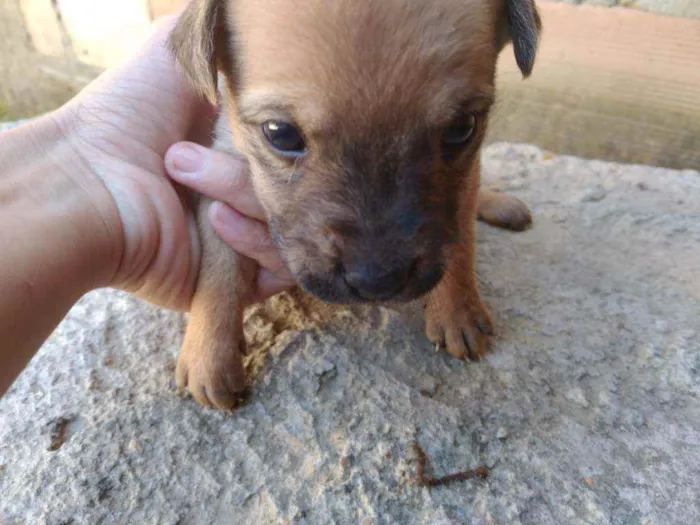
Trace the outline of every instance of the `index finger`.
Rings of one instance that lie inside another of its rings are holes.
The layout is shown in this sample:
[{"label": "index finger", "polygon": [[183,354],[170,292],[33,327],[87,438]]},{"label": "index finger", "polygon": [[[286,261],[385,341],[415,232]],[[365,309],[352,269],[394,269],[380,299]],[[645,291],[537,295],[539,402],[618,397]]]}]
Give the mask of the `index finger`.
[{"label": "index finger", "polygon": [[242,214],[266,223],[267,217],[256,196],[248,175],[248,167],[246,162],[240,157],[204,147],[194,143],[186,142],[179,142],[170,147],[165,157],[165,163],[166,169],[171,178],[197,192],[217,201],[223,202]]}]

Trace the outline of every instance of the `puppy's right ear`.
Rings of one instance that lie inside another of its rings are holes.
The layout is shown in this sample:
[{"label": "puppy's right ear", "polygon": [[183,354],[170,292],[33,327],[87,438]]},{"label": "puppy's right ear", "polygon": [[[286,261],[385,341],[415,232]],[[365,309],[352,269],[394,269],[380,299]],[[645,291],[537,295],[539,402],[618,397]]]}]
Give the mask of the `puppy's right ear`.
[{"label": "puppy's right ear", "polygon": [[496,44],[499,53],[508,42],[512,42],[517,64],[524,77],[528,77],[533,69],[542,25],[540,17],[534,0],[504,0],[497,31]]},{"label": "puppy's right ear", "polygon": [[222,23],[220,9],[224,0],[191,0],[181,15],[168,40],[168,45],[178,62],[192,82],[196,90],[215,104],[217,96],[217,70],[216,43],[217,26]]}]

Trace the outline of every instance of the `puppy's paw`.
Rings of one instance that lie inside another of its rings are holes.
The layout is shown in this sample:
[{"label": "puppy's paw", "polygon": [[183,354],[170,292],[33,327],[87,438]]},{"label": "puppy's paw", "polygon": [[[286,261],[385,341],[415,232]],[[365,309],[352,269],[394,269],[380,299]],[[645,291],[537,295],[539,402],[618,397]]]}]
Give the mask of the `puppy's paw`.
[{"label": "puppy's paw", "polygon": [[487,223],[493,226],[514,231],[523,231],[529,228],[532,223],[532,219],[530,211],[527,205],[519,199],[511,195],[492,190],[481,189],[479,193],[477,213],[479,220]]},{"label": "puppy's paw", "polygon": [[453,293],[442,285],[429,297],[426,307],[425,315],[426,323],[426,334],[429,340],[437,346],[444,346],[450,354],[457,358],[476,360],[481,359],[485,353],[494,330],[492,321],[488,310],[478,296],[465,298],[464,293]]},{"label": "puppy's paw", "polygon": [[228,411],[232,410],[242,402],[244,392],[246,387],[243,363],[244,342],[241,338],[240,345],[233,341],[217,341],[213,338],[207,338],[200,340],[186,337],[179,356],[176,371],[177,387],[182,390],[187,389],[198,403],[206,407],[215,407],[219,409]]}]

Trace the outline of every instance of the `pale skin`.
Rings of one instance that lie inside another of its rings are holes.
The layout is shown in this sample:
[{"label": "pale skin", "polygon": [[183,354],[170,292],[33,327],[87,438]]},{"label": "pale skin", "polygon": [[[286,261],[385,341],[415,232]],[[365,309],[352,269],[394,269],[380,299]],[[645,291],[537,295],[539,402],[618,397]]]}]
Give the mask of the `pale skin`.
[{"label": "pale skin", "polygon": [[240,158],[203,147],[200,138],[209,136],[215,109],[196,95],[163,46],[175,20],[166,17],[154,27],[153,35],[136,56],[119,67],[109,70],[62,109],[0,135],[0,370],[0,397],[82,294],[98,288],[114,287],[169,309],[188,310],[192,298],[201,255],[200,245],[184,186],[217,200],[208,211],[213,228],[229,246],[259,263],[253,300],[260,300],[280,292],[293,284],[269,237],[263,211],[247,181],[245,162]]}]

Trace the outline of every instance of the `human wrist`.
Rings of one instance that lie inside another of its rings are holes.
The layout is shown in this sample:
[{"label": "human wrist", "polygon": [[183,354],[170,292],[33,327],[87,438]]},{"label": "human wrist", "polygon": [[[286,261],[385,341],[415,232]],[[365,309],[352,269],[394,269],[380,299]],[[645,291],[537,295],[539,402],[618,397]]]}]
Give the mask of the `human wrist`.
[{"label": "human wrist", "polygon": [[[120,223],[112,219],[116,211],[108,192],[77,152],[72,132],[74,128],[70,113],[59,110],[4,133],[0,146],[0,194],[5,194],[4,210],[0,219],[4,224],[6,242],[27,242],[28,235],[34,237],[28,241],[36,244],[26,255],[49,261],[53,271],[58,271],[64,281],[60,288],[67,293],[81,294],[109,283],[119,261]],[[31,267],[32,260],[25,263]]]}]

